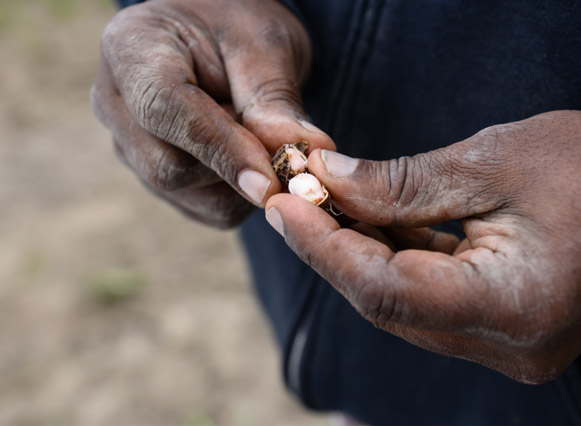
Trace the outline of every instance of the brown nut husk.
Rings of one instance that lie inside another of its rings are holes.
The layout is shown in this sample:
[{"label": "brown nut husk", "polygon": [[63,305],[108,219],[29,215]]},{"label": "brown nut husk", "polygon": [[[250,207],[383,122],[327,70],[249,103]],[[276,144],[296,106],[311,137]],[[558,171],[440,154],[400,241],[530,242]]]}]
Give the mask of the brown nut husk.
[{"label": "brown nut husk", "polygon": [[286,184],[299,173],[303,173],[307,171],[307,158],[305,154],[309,145],[307,141],[300,141],[294,144],[285,144],[280,147],[275,154],[272,161],[273,168],[281,181]]}]

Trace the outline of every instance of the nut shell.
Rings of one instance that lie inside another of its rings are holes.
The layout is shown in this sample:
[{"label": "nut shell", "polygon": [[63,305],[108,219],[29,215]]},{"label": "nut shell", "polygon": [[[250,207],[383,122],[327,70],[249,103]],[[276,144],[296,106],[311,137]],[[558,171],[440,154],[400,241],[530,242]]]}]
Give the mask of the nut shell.
[{"label": "nut shell", "polygon": [[287,183],[298,174],[306,172],[307,168],[307,158],[305,154],[309,146],[307,141],[300,141],[294,144],[284,144],[278,149],[273,158],[272,163],[274,169],[278,177],[283,183]]}]

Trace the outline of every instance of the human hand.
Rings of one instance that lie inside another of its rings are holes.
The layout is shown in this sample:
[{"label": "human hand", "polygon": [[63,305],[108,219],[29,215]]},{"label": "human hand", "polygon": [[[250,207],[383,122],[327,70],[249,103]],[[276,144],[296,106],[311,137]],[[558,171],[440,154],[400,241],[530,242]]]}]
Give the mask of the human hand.
[{"label": "human hand", "polygon": [[[558,375],[581,353],[581,111],[561,111],[542,114],[523,121],[487,128],[467,140],[424,154],[382,162],[358,160],[333,153],[316,151],[309,156],[309,170],[319,178],[332,194],[337,207],[353,218],[384,228],[361,225],[373,239],[351,229],[341,229],[333,218],[320,209],[296,197],[282,194],[270,198],[267,204],[267,219],[284,237],[291,248],[348,299],[358,312],[377,326],[428,350],[477,362],[523,383],[543,383]],[[460,243],[455,237],[425,229],[402,229],[432,226],[454,219],[462,219],[467,239]]]},{"label": "human hand", "polygon": [[301,101],[300,86],[309,71],[310,45],[305,30],[289,11],[273,0],[151,0],[122,11],[109,23],[102,38],[102,63],[91,93],[93,109],[102,122],[112,131],[116,151],[121,158],[151,190],[191,216],[205,223],[220,227],[228,227],[240,223],[251,211],[251,203],[261,207],[269,196],[280,191],[280,184],[271,167],[270,158],[280,145],[304,139],[309,141],[311,148],[335,149],[331,139],[306,121]]}]

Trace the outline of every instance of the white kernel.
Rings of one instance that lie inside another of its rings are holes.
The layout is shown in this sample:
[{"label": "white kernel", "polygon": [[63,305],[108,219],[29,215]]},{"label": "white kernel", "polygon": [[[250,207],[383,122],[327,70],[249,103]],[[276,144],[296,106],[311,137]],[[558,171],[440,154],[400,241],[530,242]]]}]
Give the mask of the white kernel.
[{"label": "white kernel", "polygon": [[313,175],[306,173],[300,173],[289,181],[288,188],[290,193],[314,204],[318,204],[325,199],[327,194],[319,180]]}]

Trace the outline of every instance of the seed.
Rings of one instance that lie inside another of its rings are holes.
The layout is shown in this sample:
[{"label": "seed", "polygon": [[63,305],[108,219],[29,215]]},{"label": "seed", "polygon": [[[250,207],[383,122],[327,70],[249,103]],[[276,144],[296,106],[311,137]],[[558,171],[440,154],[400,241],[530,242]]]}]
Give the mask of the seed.
[{"label": "seed", "polygon": [[325,187],[323,186],[315,176],[307,173],[300,173],[289,181],[288,188],[290,193],[299,197],[316,205],[320,205],[329,199],[329,194]]}]

